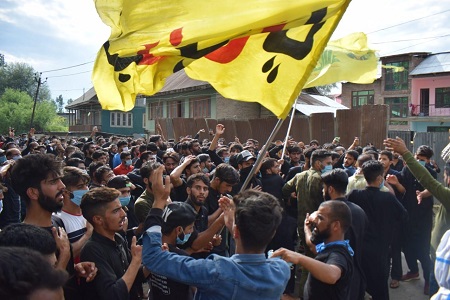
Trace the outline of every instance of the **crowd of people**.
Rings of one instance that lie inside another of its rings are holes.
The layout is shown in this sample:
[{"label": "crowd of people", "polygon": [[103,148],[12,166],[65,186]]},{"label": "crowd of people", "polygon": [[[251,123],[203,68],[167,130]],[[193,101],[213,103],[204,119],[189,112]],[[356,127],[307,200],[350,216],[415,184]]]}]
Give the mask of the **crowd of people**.
[{"label": "crowd of people", "polygon": [[[428,146],[422,144],[412,155],[401,139],[385,139],[383,151],[370,144],[362,147],[357,137],[349,147],[341,146],[339,138],[321,145],[316,139],[307,143],[290,139],[262,146],[254,138],[241,143],[238,138],[228,144],[222,137],[226,128],[218,123],[211,140],[198,140],[201,129],[196,136],[167,141],[162,134],[136,139],[113,136],[107,139],[99,135],[95,126],[89,138],[35,136],[34,130],[17,137],[11,128],[7,137],[0,137],[0,299],[252,299],[366,299],[389,299],[389,288],[395,289],[405,282],[419,279],[419,261],[425,283],[423,293],[436,298],[448,294],[446,247],[450,226],[448,176],[448,167],[444,171],[445,184],[438,183],[436,174],[441,171],[432,158],[435,152]],[[433,223],[433,196],[441,203]],[[407,273],[402,270],[402,251],[408,267]],[[260,156],[264,157],[258,167],[253,166]]]}]

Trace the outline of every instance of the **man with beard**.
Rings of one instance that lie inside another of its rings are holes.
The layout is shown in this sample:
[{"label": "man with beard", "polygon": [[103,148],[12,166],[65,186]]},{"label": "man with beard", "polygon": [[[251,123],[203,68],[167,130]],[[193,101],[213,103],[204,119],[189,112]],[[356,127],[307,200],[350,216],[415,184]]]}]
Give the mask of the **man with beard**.
[{"label": "man with beard", "polygon": [[236,163],[237,163],[239,171],[240,182],[233,187],[233,194],[237,194],[241,189],[247,177],[251,175],[251,179],[249,183],[245,188],[245,189],[258,187],[259,185],[261,191],[262,184],[261,180],[257,178],[256,174],[249,175],[257,158],[248,150],[244,150],[237,155]]},{"label": "man with beard", "polygon": [[354,265],[354,270],[350,288],[349,299],[364,299],[366,283],[361,261],[362,255],[363,239],[367,222],[367,217],[364,211],[357,205],[346,200],[345,195],[348,182],[348,174],[342,169],[333,169],[333,170],[322,175],[324,199],[327,201],[330,200],[336,200],[343,201],[350,209],[352,216],[352,225],[346,233],[344,238],[349,241],[350,245],[354,251],[354,255],[353,259]]},{"label": "man with beard", "polygon": [[119,199],[120,193],[118,190],[106,187],[99,187],[90,191],[83,196],[80,206],[84,217],[93,226],[94,230],[91,237],[82,250],[80,255],[81,261],[94,261],[99,269],[98,276],[91,282],[82,281],[81,284],[85,299],[125,299],[134,300],[141,299],[138,294],[139,290],[139,285],[144,280],[141,268],[142,256],[142,246],[136,245],[136,237],[132,237],[131,250],[128,250],[126,240],[121,237],[118,233],[124,229],[125,224],[126,214]]},{"label": "man with beard", "polygon": [[369,160],[362,165],[362,171],[367,182],[367,186],[365,190],[354,190],[348,194],[348,201],[355,203],[363,209],[366,214],[369,221],[363,241],[363,248],[362,265],[367,281],[367,287],[366,291],[372,296],[373,300],[384,299],[389,299],[388,285],[389,267],[389,248],[392,242],[392,235],[398,225],[398,220],[404,220],[408,217],[406,210],[393,194],[380,191],[384,184],[384,168],[380,161],[374,160]]},{"label": "man with beard", "polygon": [[349,294],[353,271],[353,251],[347,240],[344,240],[344,236],[348,228],[351,226],[352,220],[351,212],[348,206],[342,201],[330,200],[322,203],[319,207],[318,211],[313,213],[311,216],[307,215],[304,224],[305,235],[310,237],[312,243],[316,245],[317,256],[313,258],[282,248],[274,252],[272,257],[279,257],[288,262],[301,265],[310,272],[304,288],[303,299],[349,299]]},{"label": "man with beard", "polygon": [[11,174],[12,187],[25,203],[27,212],[23,223],[35,225],[43,228],[52,233],[57,245],[59,254],[56,267],[62,269],[67,269],[70,278],[65,287],[65,299],[79,299],[79,293],[76,275],[92,280],[96,273],[95,263],[89,262],[85,262],[74,265],[72,253],[67,235],[63,227],[60,226],[57,218],[52,217],[52,213],[61,210],[63,203],[63,194],[66,188],[61,179],[62,168],[61,161],[56,160],[53,155],[36,154],[32,155],[28,155],[16,161]]},{"label": "man with beard", "polygon": [[207,176],[202,173],[198,173],[189,177],[187,181],[187,188],[186,188],[188,196],[186,202],[194,208],[196,215],[194,226],[194,230],[191,236],[183,248],[193,250],[187,252],[198,251],[202,251],[199,253],[195,253],[192,257],[199,258],[205,258],[209,253],[213,246],[219,246],[221,243],[221,236],[217,234],[225,225],[222,211],[219,209],[211,215],[208,216],[208,210],[204,205],[209,193],[209,188],[210,182]]}]

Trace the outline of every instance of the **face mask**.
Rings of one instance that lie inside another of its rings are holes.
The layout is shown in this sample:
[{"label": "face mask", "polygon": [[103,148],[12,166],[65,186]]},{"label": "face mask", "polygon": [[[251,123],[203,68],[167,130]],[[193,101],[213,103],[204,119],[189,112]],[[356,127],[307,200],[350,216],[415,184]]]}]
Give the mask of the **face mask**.
[{"label": "face mask", "polygon": [[128,147],[124,147],[122,150],[122,152],[126,152],[129,151]]},{"label": "face mask", "polygon": [[420,164],[423,166],[425,166],[426,162],[421,160],[418,161],[419,163]]},{"label": "face mask", "polygon": [[379,187],[381,190],[384,186],[384,179],[379,186]]},{"label": "face mask", "polygon": [[13,156],[12,158],[15,162],[16,161],[21,158],[23,157],[20,155],[15,155],[17,156]]},{"label": "face mask", "polygon": [[189,239],[191,235],[191,233],[187,234],[184,233],[184,230],[183,232],[184,238],[181,240],[177,235],[177,238],[176,243],[180,245],[182,245],[186,243]]},{"label": "face mask", "polygon": [[125,163],[126,166],[131,166],[132,164],[132,160],[130,159],[131,160],[126,160]]},{"label": "face mask", "polygon": [[3,164],[6,160],[6,156],[2,155],[4,156],[0,156],[0,164]]},{"label": "face mask", "polygon": [[2,212],[3,208],[3,200],[0,200],[0,214]]},{"label": "face mask", "polygon": [[[85,194],[90,190],[76,190],[72,192],[71,193],[71,201],[78,206],[80,206],[81,200],[84,195]],[[73,198],[72,196],[73,194]]]},{"label": "face mask", "polygon": [[332,169],[332,165],[326,165],[325,164],[324,169],[321,170],[321,173],[325,173],[331,171]]},{"label": "face mask", "polygon": [[344,169],[347,169],[352,170],[356,168],[354,166],[350,166],[346,167],[343,163],[342,167],[343,165]]},{"label": "face mask", "polygon": [[206,168],[205,168],[201,171],[206,174],[207,173],[210,171]]},{"label": "face mask", "polygon": [[123,197],[119,197],[120,202],[122,206],[127,206],[129,204],[131,197],[132,196],[127,196]]},{"label": "face mask", "polygon": [[224,160],[224,162],[228,164],[230,159],[230,157],[225,157]]}]

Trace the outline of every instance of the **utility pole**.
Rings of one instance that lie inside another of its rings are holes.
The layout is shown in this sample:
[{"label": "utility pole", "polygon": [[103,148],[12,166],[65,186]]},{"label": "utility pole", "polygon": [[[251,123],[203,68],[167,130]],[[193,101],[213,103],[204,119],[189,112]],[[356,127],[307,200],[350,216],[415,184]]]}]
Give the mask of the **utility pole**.
[{"label": "utility pole", "polygon": [[38,83],[37,88],[34,99],[34,103],[32,113],[30,124],[30,129],[33,128],[33,124],[34,120],[35,110],[37,102],[40,86],[46,82],[47,78],[46,79],[43,83],[41,80],[41,77],[42,73],[40,72],[41,73],[36,73],[35,76],[36,76],[35,79],[37,82]]}]

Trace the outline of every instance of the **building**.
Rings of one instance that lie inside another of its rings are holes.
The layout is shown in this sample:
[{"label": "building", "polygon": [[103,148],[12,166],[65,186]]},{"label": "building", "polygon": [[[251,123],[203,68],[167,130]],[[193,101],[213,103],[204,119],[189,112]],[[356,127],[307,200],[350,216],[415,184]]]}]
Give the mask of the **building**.
[{"label": "building", "polygon": [[381,77],[371,84],[364,84],[342,83],[342,105],[352,108],[367,104],[389,104],[390,120],[389,130],[398,130],[426,132],[437,131],[447,131],[450,127],[450,111],[444,107],[450,107],[450,53],[431,54],[426,52],[417,52],[381,57],[382,66]]},{"label": "building", "polygon": [[69,113],[69,131],[74,132],[91,132],[93,126],[97,126],[100,132],[121,135],[141,135],[145,133],[146,122],[145,111],[145,103],[146,99],[143,97],[137,97],[135,106],[132,110],[127,112],[102,110],[94,88],[92,88],[68,105],[67,104],[66,109]]}]

